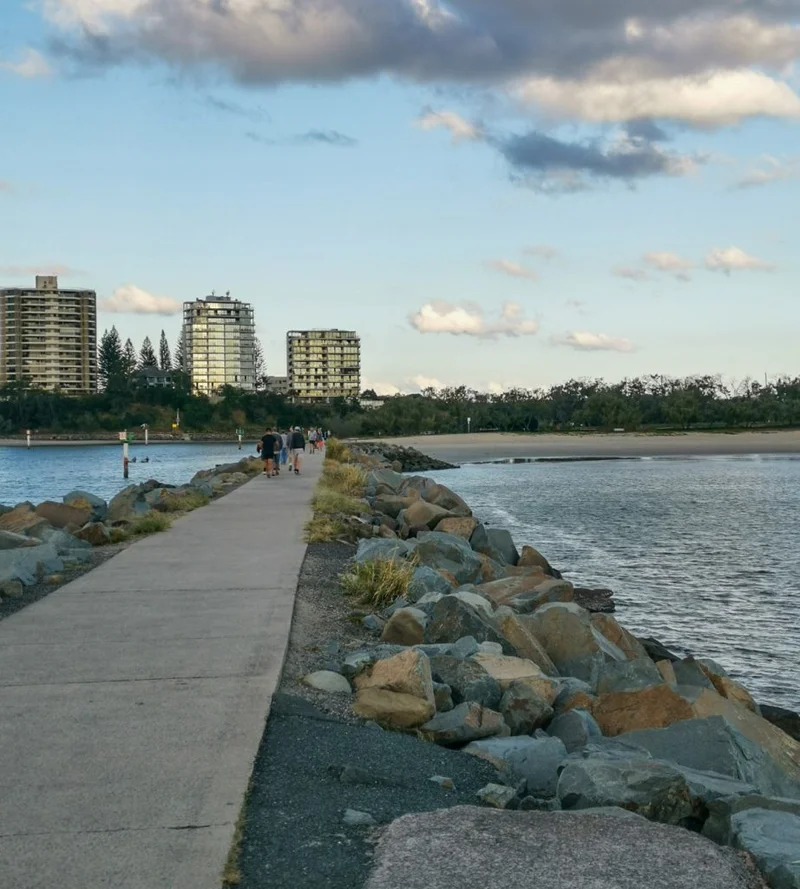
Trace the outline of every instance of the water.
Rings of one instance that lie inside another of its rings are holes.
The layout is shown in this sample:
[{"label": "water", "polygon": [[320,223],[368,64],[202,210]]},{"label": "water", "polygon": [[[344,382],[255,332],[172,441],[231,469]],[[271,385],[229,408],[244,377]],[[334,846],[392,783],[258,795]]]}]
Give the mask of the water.
[{"label": "water", "polygon": [[744,457],[645,459],[619,462],[504,465],[474,465],[432,475],[464,497],[480,518],[512,532],[518,546],[528,542],[537,548],[576,585],[614,589],[618,620],[638,635],[653,635],[674,649],[716,659],[760,701],[800,710],[800,458]]},{"label": "water", "polygon": [[[245,456],[256,455],[254,444],[245,443],[241,452],[235,442],[206,444],[156,444],[131,446],[130,455],[138,461],[129,465],[129,481],[123,479],[121,445],[96,446],[41,447],[32,449],[0,447],[0,503],[13,504],[27,500],[36,503],[46,500],[59,500],[73,489],[82,489],[108,500],[128,484],[135,484],[154,478],[169,484],[186,484],[197,471],[222,463],[234,462]],[[138,462],[149,456],[149,463]]]}]

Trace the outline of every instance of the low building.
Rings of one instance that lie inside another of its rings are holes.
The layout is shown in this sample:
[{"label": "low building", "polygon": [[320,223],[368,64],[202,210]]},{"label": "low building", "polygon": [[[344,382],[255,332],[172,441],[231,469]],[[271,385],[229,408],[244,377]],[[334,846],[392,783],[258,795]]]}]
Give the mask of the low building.
[{"label": "low building", "polygon": [[288,376],[266,376],[266,391],[272,394],[284,396],[288,396],[290,391]]},{"label": "low building", "polygon": [[174,388],[175,384],[175,371],[165,371],[155,367],[148,367],[140,370],[135,374],[135,379],[138,385],[145,387],[164,388]]},{"label": "low building", "polygon": [[360,338],[356,332],[333,329],[322,330],[288,331],[287,336],[287,365],[289,389],[292,395],[300,401],[330,401],[336,398],[357,399],[360,394]]}]

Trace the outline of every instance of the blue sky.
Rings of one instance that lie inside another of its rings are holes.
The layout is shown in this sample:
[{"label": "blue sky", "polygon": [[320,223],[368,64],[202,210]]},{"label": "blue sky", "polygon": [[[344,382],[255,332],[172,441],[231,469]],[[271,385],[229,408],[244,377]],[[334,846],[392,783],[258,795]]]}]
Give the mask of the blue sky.
[{"label": "blue sky", "polygon": [[[216,289],[253,303],[270,373],[283,373],[286,329],[332,326],[360,331],[366,384],[409,391],[431,382],[489,387],[543,386],[581,375],[614,379],[649,373],[722,373],[728,378],[798,373],[800,314],[796,211],[800,201],[800,108],[793,62],[800,54],[797,14],[781,22],[756,0],[731,19],[710,0],[683,4],[680,16],[632,18],[624,0],[608,0],[608,22],[585,17],[580,0],[563,0],[555,23],[551,0],[530,0],[523,17],[517,0],[496,0],[490,15],[472,0],[456,0],[436,11],[433,0],[385,0],[394,18],[361,21],[355,0],[321,0],[287,32],[275,32],[274,13],[286,0],[4,0],[0,20],[0,102],[6,135],[0,143],[0,285],[25,283],[39,271],[60,267],[62,285],[96,288],[102,306],[100,328],[116,324],[123,338],[178,336],[179,314],[155,314]],[[588,59],[573,60],[573,34],[596,33]],[[401,41],[399,22],[413,28],[413,44]]]}]

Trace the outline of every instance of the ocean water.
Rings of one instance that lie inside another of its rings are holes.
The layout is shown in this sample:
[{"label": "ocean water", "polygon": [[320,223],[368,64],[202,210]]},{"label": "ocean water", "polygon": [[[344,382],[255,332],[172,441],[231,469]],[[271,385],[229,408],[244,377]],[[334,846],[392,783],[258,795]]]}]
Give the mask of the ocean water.
[{"label": "ocean water", "polygon": [[[130,456],[138,461],[129,465],[129,481],[123,479],[121,445],[102,445],[20,448],[0,447],[0,503],[12,505],[24,501],[59,500],[73,489],[82,489],[108,500],[126,485],[139,483],[153,478],[169,484],[187,483],[196,472],[223,463],[234,462],[245,456],[256,455],[254,443],[244,442],[242,450],[234,443],[134,445],[130,446]],[[148,463],[140,462],[146,457],[150,459]]]},{"label": "ocean water", "polygon": [[480,519],[511,531],[518,546],[527,543],[536,547],[576,585],[614,589],[618,621],[638,635],[653,635],[676,651],[714,658],[762,702],[800,710],[800,457],[745,457],[657,458],[602,462],[570,462],[505,465],[466,465],[458,470],[430,474],[463,496]]}]

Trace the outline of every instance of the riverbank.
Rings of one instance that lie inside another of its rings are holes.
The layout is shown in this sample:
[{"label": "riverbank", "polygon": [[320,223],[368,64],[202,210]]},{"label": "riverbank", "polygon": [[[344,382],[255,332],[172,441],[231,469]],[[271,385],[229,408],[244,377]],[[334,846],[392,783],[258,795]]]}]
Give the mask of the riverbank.
[{"label": "riverbank", "polygon": [[800,454],[800,430],[756,432],[751,431],[719,433],[703,432],[678,432],[666,434],[632,433],[587,434],[575,433],[553,434],[478,433],[459,435],[422,436],[384,439],[385,443],[420,449],[430,456],[453,463],[463,463],[550,458],[575,459],[590,458],[687,457],[763,454]]}]

